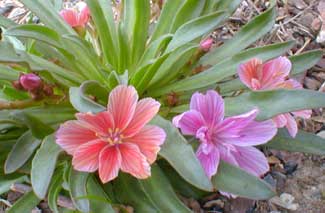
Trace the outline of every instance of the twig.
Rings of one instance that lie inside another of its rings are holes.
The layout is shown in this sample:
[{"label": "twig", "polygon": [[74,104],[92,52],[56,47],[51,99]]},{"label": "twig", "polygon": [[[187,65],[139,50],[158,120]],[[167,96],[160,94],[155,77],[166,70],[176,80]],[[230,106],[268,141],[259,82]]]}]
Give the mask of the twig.
[{"label": "twig", "polygon": [[[75,210],[75,208],[70,198],[60,195],[59,194],[57,202],[58,206],[59,206],[70,209],[71,210]],[[11,185],[10,189],[13,191],[18,192],[24,194],[32,190],[32,187],[24,184],[16,183],[12,185]],[[45,201],[47,200],[46,198]]]},{"label": "twig", "polygon": [[306,47],[310,42],[311,40],[311,38],[307,37],[307,39],[303,46],[295,53],[295,55],[300,54]]}]

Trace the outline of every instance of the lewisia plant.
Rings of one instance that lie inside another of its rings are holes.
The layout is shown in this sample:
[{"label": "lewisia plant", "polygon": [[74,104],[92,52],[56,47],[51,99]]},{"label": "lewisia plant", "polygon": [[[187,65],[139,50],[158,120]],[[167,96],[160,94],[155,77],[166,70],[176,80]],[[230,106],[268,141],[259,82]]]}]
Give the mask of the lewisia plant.
[{"label": "lewisia plant", "polygon": [[[33,14],[40,18],[41,24],[17,24],[0,16],[3,33],[0,45],[0,122],[0,166],[0,194],[7,192],[13,184],[21,183],[32,187],[7,212],[30,212],[41,200],[46,200],[53,212],[76,210],[80,212],[124,212],[126,205],[132,206],[136,212],[193,212],[180,200],[178,195],[199,199],[212,193],[219,193],[232,197],[238,196],[258,200],[268,199],[276,195],[276,191],[262,179],[269,170],[267,157],[261,150],[272,149],[319,154],[325,153],[325,141],[318,136],[299,130],[295,117],[309,118],[313,108],[325,107],[325,94],[304,89],[294,77],[316,64],[322,55],[321,51],[315,50],[288,57],[284,57],[295,43],[291,41],[252,48],[248,47],[271,30],[275,22],[276,8],[273,4],[246,24],[230,39],[220,45],[208,36],[226,21],[240,4],[240,0],[175,0],[159,1],[162,8],[157,21],[150,17],[150,0],[87,0],[71,8],[62,8],[60,1],[38,0],[20,0]],[[71,200],[68,204],[60,199]]]}]

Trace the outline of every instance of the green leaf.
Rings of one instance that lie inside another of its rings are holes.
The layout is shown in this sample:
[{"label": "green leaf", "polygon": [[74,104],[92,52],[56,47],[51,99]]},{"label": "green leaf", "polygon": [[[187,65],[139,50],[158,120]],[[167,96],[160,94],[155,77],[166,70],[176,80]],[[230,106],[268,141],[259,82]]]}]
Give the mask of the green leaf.
[{"label": "green leaf", "polygon": [[204,56],[200,59],[199,64],[204,66],[209,65],[213,65],[222,61],[234,55],[240,51],[244,49],[271,30],[274,23],[276,14],[274,6],[272,8],[261,14],[256,17],[243,27],[241,29],[233,38],[227,41],[221,46],[211,51]]},{"label": "green leaf", "polygon": [[43,141],[42,145],[36,153],[34,157],[32,162],[31,177],[31,181],[33,189],[35,193],[39,198],[44,199],[46,195],[48,187],[50,183],[56,165],[57,159],[59,155],[62,150],[56,143],[54,134],[53,134],[46,137]]},{"label": "green leaf", "polygon": [[30,191],[24,195],[17,201],[14,204],[7,212],[8,213],[13,213],[28,212],[32,212],[32,211],[41,200],[32,192],[34,191]]},{"label": "green leaf", "polygon": [[140,67],[146,64],[151,60],[157,57],[160,51],[169,43],[173,36],[171,35],[173,34],[168,34],[164,35],[159,38],[151,43],[146,49],[139,62],[138,66]]},{"label": "green leaf", "polygon": [[150,84],[153,88],[159,88],[162,84],[166,84],[167,83],[172,79],[179,74],[179,70],[188,62],[198,46],[196,45],[189,44],[183,46],[171,53],[170,54],[164,61],[156,72]]},{"label": "green leaf", "polygon": [[240,114],[241,113],[246,112],[255,108],[259,109],[258,119],[263,120],[270,119],[276,115],[288,112],[292,112],[300,110],[307,109],[320,108],[325,107],[325,94],[321,92],[303,89],[295,90],[284,90],[280,90],[248,92],[233,98],[225,98],[225,107],[227,116]]},{"label": "green leaf", "polygon": [[0,178],[0,195],[2,195],[4,193],[9,191],[11,186],[16,183],[21,183],[27,181],[29,181],[28,180],[27,176],[20,176],[16,175],[6,176],[1,175]]},{"label": "green leaf", "polygon": [[76,208],[82,212],[89,212],[89,201],[83,197],[87,197],[87,192],[86,187],[87,181],[89,174],[87,173],[75,171],[71,166],[69,178],[69,183],[70,195],[74,204]]},{"label": "green leaf", "polygon": [[[201,1],[193,0],[185,0],[185,1],[181,7],[176,11],[175,10],[173,15],[170,15],[175,17],[173,23],[168,23],[173,25],[170,32],[173,33],[182,25],[187,22],[200,16],[205,4],[205,0],[199,0]],[[176,12],[176,16],[175,13],[175,11]]]},{"label": "green leaf", "polygon": [[290,151],[293,152],[299,152],[320,155],[325,155],[325,139],[318,136],[312,133],[310,133],[303,131],[298,131],[298,133],[295,138],[292,138],[289,134],[287,130],[283,129],[279,129],[277,134],[271,141],[266,144],[265,145],[265,146],[273,149]]},{"label": "green leaf", "polygon": [[[122,203],[131,205],[135,208],[137,212],[158,212],[157,207],[153,202],[148,194],[146,193],[141,185],[140,181],[129,175],[124,173],[120,173],[118,177],[113,183],[114,187],[113,188],[115,197]],[[155,189],[158,190],[160,189]]]},{"label": "green leaf", "polygon": [[31,131],[28,131],[25,133],[19,138],[14,146],[10,152],[5,163],[5,173],[12,173],[14,172],[26,163],[27,161],[32,155],[41,142],[32,135]]},{"label": "green leaf", "polygon": [[86,89],[92,85],[94,86],[94,84],[98,86],[100,88],[101,86],[95,81],[86,81],[79,87],[71,87],[69,91],[70,102],[77,111],[82,112],[91,112],[95,113],[103,111],[106,109],[105,107],[97,103],[86,96],[85,91]]},{"label": "green leaf", "polygon": [[30,38],[47,43],[48,44],[57,47],[61,47],[59,34],[55,31],[45,26],[33,24],[26,24],[22,25],[18,25],[10,28],[5,32],[5,35],[20,37],[25,38]]},{"label": "green leaf", "polygon": [[91,197],[97,197],[100,199],[89,199],[90,204],[90,208],[91,212],[98,213],[116,213],[110,204],[110,201],[108,197],[102,187],[98,182],[94,176],[90,176],[88,179],[87,184],[87,188],[88,196]]},{"label": "green leaf", "polygon": [[171,84],[158,89],[153,90],[148,93],[152,96],[157,96],[171,92],[178,92],[183,91],[194,90],[208,86],[214,84],[219,81],[223,80],[225,78],[235,74],[237,70],[238,65],[250,59],[255,57],[259,58],[263,60],[268,60],[283,54],[293,46],[294,42],[291,41],[282,43],[269,45],[263,47],[259,47],[246,50],[228,59],[223,62],[219,63],[207,70],[191,77],[178,81],[177,84]]},{"label": "green leaf", "polygon": [[116,28],[113,17],[114,15],[112,10],[110,1],[102,0],[86,0],[87,4],[91,12],[92,16],[92,20],[93,20],[100,39],[101,47],[106,61],[113,65],[117,66],[118,61],[117,60],[118,52],[117,33]]},{"label": "green leaf", "polygon": [[37,139],[42,139],[48,135],[54,132],[54,129],[48,125],[47,125],[37,118],[30,114],[24,111],[17,111],[19,110],[12,112],[11,115],[17,120],[25,124],[31,131],[34,137],[39,138]]},{"label": "green leaf", "polygon": [[320,50],[314,50],[306,52],[305,52],[301,54],[289,57],[289,58],[292,63],[292,70],[290,74],[293,75],[295,75],[307,70],[317,64],[320,59],[322,58],[323,52]]},{"label": "green leaf", "polygon": [[30,10],[37,15],[44,24],[55,30],[61,34],[76,34],[74,30],[66,23],[52,7],[48,6],[52,4],[49,0],[21,0],[22,3]]},{"label": "green leaf", "polygon": [[173,50],[187,43],[192,41],[197,38],[204,35],[205,34],[210,32],[216,28],[226,17],[227,13],[218,11],[208,15],[197,18],[186,23],[179,28],[177,30],[167,48],[166,52],[172,51]]},{"label": "green leaf", "polygon": [[18,24],[13,21],[1,15],[0,16],[0,26],[4,26],[2,27],[7,28],[17,25]]},{"label": "green leaf", "polygon": [[124,0],[124,11],[123,13],[124,19],[123,19],[128,36],[130,40],[130,44],[132,52],[132,64],[137,63],[141,56],[144,51],[146,43],[150,18],[150,1],[146,0],[136,0],[138,1],[130,0]]},{"label": "green leaf", "polygon": [[164,2],[162,10],[157,23],[151,37],[151,41],[154,41],[160,38],[160,37],[169,33],[171,29],[173,21],[175,17],[175,11],[179,11],[177,10],[181,7],[185,0],[166,0],[168,1]]},{"label": "green leaf", "polygon": [[171,185],[162,170],[156,165],[152,165],[151,168],[151,173],[152,171],[151,177],[145,180],[140,180],[141,183],[144,189],[147,193],[151,199],[161,211],[162,212],[193,212],[185,206],[179,199],[175,193]]},{"label": "green leaf", "polygon": [[226,10],[230,13],[233,13],[237,8],[241,2],[241,0],[231,0],[233,1],[225,0],[218,0],[218,1],[215,6],[215,10]]},{"label": "green leaf", "polygon": [[159,155],[169,162],[174,169],[188,182],[200,189],[207,191],[211,191],[213,189],[210,181],[206,175],[200,163],[196,157],[191,145],[189,145],[185,139],[179,132],[172,124],[171,122],[166,120],[159,116],[156,116],[151,122],[151,124],[154,124],[164,129],[167,135],[166,141],[164,143],[159,153]]},{"label": "green leaf", "polygon": [[218,171],[216,175],[212,177],[212,181],[215,187],[219,190],[237,195],[251,199],[258,200],[265,200],[275,196],[275,193],[268,184],[259,178],[252,175],[246,172],[235,166],[233,166],[222,161],[221,161],[218,167]]},{"label": "green leaf", "polygon": [[7,66],[0,64],[0,79],[2,80],[6,80],[11,81],[18,80],[19,76],[19,72],[18,72],[15,70]]},{"label": "green leaf", "polygon": [[51,183],[49,187],[47,199],[48,200],[48,204],[51,210],[56,213],[59,213],[57,202],[59,194],[60,190],[61,192],[63,181],[63,170],[56,170],[54,174],[53,175]]}]

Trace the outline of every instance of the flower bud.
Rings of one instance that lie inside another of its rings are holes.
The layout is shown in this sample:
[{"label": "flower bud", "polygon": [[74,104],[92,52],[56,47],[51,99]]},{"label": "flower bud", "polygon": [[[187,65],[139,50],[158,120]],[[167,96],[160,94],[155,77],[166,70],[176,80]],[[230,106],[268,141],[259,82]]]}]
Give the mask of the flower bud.
[{"label": "flower bud", "polygon": [[42,80],[41,79],[38,75],[31,73],[27,74],[20,75],[19,82],[25,90],[30,91],[35,91],[41,88],[42,84]]},{"label": "flower bud", "polygon": [[208,38],[206,39],[202,41],[201,40],[200,47],[203,51],[204,51],[208,52],[212,46],[213,44],[213,40],[212,38]]},{"label": "flower bud", "polygon": [[22,86],[18,80],[16,80],[12,82],[12,85],[15,89],[20,90],[24,90],[23,86]]},{"label": "flower bud", "polygon": [[43,93],[47,96],[52,96],[54,94],[53,87],[49,85],[46,85],[46,83],[43,87]]}]

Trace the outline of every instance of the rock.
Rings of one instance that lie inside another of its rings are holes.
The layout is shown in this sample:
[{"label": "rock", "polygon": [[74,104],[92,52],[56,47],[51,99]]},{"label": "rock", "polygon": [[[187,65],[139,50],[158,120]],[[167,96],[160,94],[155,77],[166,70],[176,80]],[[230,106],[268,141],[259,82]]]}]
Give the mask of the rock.
[{"label": "rock", "polygon": [[293,161],[288,161],[290,162],[285,163],[284,168],[286,172],[286,175],[290,175],[297,169],[298,165],[297,163]]},{"label": "rock", "polygon": [[274,203],[274,204],[286,209],[296,211],[299,207],[300,206],[296,203],[294,203],[292,202],[296,199],[290,194],[286,193],[282,193],[279,198],[278,196],[277,196],[270,199],[270,202]]}]

